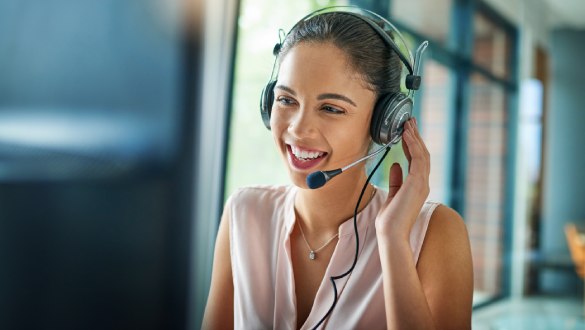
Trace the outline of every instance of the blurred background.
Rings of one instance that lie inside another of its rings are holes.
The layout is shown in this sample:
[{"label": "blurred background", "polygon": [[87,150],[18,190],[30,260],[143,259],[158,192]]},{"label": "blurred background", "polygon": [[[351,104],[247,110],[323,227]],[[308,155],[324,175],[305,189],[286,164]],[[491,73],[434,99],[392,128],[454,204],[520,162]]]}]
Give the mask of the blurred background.
[{"label": "blurred background", "polygon": [[[473,326],[477,329],[585,329],[584,289],[585,257],[585,160],[583,152],[585,113],[579,105],[585,103],[585,2],[580,0],[238,0],[0,0],[0,329],[199,329],[209,287],[214,243],[223,202],[238,187],[255,184],[287,184],[288,179],[269,132],[262,126],[258,106],[260,92],[268,80],[274,60],[272,52],[280,28],[287,32],[296,21],[311,11],[329,5],[357,5],[385,16],[402,31],[412,51],[424,40],[431,42],[422,65],[423,86],[416,96],[415,113],[432,157],[431,197],[456,209],[466,221],[471,240],[475,280]],[[374,180],[385,188],[389,164],[405,161],[401,149],[395,147]]]}]

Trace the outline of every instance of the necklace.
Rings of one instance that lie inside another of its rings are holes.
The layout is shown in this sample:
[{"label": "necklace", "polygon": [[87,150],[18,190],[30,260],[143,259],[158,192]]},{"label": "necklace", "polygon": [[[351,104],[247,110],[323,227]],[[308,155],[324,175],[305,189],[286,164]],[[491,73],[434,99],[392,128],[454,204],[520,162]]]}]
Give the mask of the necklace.
[{"label": "necklace", "polygon": [[[311,260],[315,260],[317,256],[316,253],[323,249],[324,248],[336,238],[337,238],[339,234],[336,234],[327,241],[327,242],[317,249],[313,250],[307,240],[304,233],[301,225],[298,221],[299,228],[301,232],[303,238],[309,250],[309,259]],[[367,204],[366,205],[370,203],[374,196],[376,192],[376,189],[374,188],[369,200]]]},{"label": "necklace", "polygon": [[323,249],[325,247],[339,235],[340,234],[337,234],[332,237],[323,245],[319,248],[315,250],[312,249],[309,244],[305,236],[301,225],[299,221],[299,228],[301,232],[303,238],[306,244],[310,251],[309,254],[309,259],[311,260],[315,260],[316,258],[316,253]]}]

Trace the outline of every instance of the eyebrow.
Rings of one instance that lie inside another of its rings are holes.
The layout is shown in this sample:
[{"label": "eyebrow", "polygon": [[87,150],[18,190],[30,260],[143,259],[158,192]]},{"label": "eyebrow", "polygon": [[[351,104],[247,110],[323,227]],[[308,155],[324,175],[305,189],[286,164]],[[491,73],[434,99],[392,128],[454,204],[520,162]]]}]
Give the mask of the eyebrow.
[{"label": "eyebrow", "polygon": [[334,99],[344,101],[354,106],[354,107],[358,107],[357,106],[352,100],[345,96],[340,94],[332,93],[323,93],[325,94],[321,94],[316,98],[319,100],[330,99]]},{"label": "eyebrow", "polygon": [[[343,95],[335,93],[324,93],[319,95],[318,95],[317,99],[319,100],[332,99],[340,100],[348,103],[354,106],[355,107],[357,107],[356,103],[354,102],[349,98]],[[296,92],[292,89],[289,87],[282,85],[278,85],[274,87],[285,91],[293,95],[294,96],[296,96]]]}]

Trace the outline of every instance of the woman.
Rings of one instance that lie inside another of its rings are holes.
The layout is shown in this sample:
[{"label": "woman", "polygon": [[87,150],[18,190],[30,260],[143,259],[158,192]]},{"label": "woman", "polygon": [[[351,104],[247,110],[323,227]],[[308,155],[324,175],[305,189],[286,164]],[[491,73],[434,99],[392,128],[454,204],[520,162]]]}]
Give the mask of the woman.
[{"label": "woman", "polygon": [[260,186],[241,189],[232,195],[225,206],[216,244],[211,287],[202,327],[209,329],[247,328],[308,329],[318,325],[333,329],[378,328],[405,329],[470,329],[473,285],[471,257],[466,228],[460,216],[449,207],[426,201],[429,191],[430,157],[413,118],[405,123],[402,142],[410,166],[405,181],[398,163],[390,167],[389,193],[367,184],[364,196],[358,206],[359,259],[350,275],[336,281],[337,301],[330,314],[334,293],[329,278],[346,272],[353,264],[356,242],[352,218],[356,202],[367,179],[363,163],[349,169],[319,189],[308,189],[306,179],[311,172],[340,168],[366,155],[372,143],[370,129],[374,107],[381,95],[399,91],[401,66],[397,55],[371,26],[358,17],[341,12],[319,14],[299,22],[286,37],[278,54],[279,67],[269,123],[276,146],[284,161],[292,182],[291,186]]}]

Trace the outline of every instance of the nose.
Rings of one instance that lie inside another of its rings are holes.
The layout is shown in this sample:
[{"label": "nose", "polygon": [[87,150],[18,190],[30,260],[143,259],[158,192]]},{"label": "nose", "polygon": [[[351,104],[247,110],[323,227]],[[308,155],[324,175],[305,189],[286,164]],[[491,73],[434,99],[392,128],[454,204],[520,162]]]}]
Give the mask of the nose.
[{"label": "nose", "polygon": [[288,130],[291,135],[298,138],[302,138],[309,137],[313,135],[317,132],[318,119],[315,114],[311,109],[306,106],[301,106],[290,119]]}]

